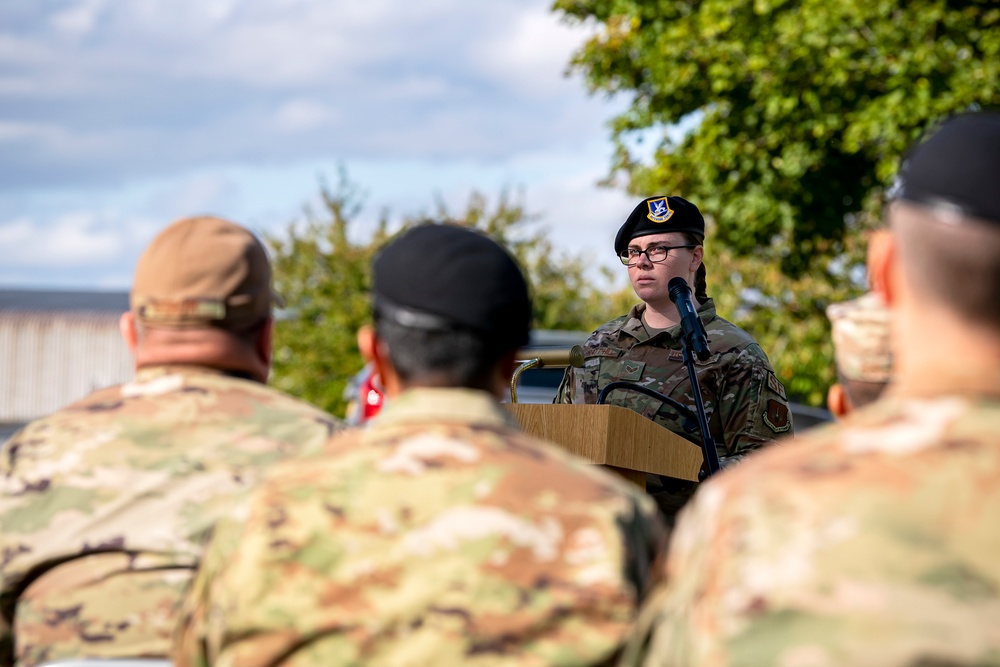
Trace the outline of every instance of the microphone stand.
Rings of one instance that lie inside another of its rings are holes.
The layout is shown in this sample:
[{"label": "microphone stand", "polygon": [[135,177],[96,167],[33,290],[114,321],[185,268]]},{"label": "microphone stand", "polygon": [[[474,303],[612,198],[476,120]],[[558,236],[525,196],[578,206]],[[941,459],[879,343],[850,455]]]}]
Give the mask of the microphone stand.
[{"label": "microphone stand", "polygon": [[704,407],[700,385],[695,368],[692,343],[689,335],[682,335],[681,342],[682,342],[683,360],[687,370],[693,394],[695,398],[697,418],[702,435],[702,447],[705,464],[705,468],[699,475],[702,481],[706,479],[719,471],[720,467],[717,449],[709,428],[707,416]]}]

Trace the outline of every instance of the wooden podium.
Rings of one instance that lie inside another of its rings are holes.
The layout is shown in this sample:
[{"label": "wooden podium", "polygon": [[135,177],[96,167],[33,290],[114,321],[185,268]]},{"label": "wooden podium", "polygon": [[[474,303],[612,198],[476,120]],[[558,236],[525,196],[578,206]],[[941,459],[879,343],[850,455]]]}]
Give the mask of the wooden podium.
[{"label": "wooden podium", "polygon": [[645,489],[645,473],[653,473],[690,481],[698,481],[698,474],[703,462],[703,454],[700,447],[628,409],[615,405],[525,404],[505,404],[525,432],[557,444],[563,448],[593,463],[607,466]]}]

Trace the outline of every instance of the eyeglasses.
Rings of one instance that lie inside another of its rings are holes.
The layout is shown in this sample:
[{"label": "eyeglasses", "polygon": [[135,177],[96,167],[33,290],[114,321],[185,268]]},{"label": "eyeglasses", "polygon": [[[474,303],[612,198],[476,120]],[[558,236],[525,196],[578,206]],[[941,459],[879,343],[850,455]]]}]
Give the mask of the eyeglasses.
[{"label": "eyeglasses", "polygon": [[669,246],[663,245],[654,245],[644,250],[633,247],[629,247],[618,256],[623,265],[630,266],[635,265],[643,254],[652,263],[658,263],[663,261],[667,258],[669,251],[676,249],[689,248],[697,248],[695,244]]}]

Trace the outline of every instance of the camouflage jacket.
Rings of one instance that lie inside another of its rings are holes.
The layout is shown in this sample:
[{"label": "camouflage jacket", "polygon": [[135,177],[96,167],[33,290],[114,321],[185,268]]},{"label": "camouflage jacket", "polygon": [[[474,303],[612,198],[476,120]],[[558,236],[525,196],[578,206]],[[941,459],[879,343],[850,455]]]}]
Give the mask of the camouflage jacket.
[{"label": "camouflage jacket", "polygon": [[[764,352],[748,334],[716,314],[713,300],[707,299],[698,310],[705,327],[712,355],[707,361],[694,360],[709,425],[720,457],[742,454],[792,432],[792,422],[783,385],[777,379]],[[682,353],[680,324],[649,336],[641,318],[646,304],[638,304],[627,315],[609,322],[593,333],[584,346],[585,363],[582,368],[568,368],[554,402],[559,403],[596,403],[601,390],[612,381],[627,381],[642,385],[676,400],[694,411],[695,401]],[[695,442],[702,442],[697,421],[679,417],[674,409],[654,398],[635,392],[617,390],[608,395],[607,403],[626,407]]]},{"label": "camouflage jacket", "polygon": [[674,535],[667,573],[671,585],[660,590],[643,612],[637,635],[623,664],[652,666],[869,665],[882,667],[928,665],[1000,665],[1000,399],[954,395],[928,399],[889,397],[849,417],[843,424],[827,427],[789,445],[768,450],[706,484],[683,513]]},{"label": "camouflage jacket", "polygon": [[141,369],[132,384],[100,390],[59,412],[29,424],[6,444],[0,459],[0,617],[4,633],[0,664],[11,665],[15,648],[17,664],[27,666],[58,658],[167,656],[181,596],[198,563],[204,539],[217,519],[229,512],[235,496],[281,458],[319,447],[338,426],[332,417],[311,406],[255,382],[230,377],[208,369],[178,366]]},{"label": "camouflage jacket", "polygon": [[331,440],[323,459],[282,465],[254,494],[239,517],[220,526],[185,605],[174,662],[176,666],[202,665],[254,667],[268,665],[593,665],[612,660],[635,616],[639,598],[657,567],[652,562],[662,550],[663,535],[650,500],[618,478],[518,431],[505,411],[486,393],[459,389],[412,389],[393,401],[368,426]]}]

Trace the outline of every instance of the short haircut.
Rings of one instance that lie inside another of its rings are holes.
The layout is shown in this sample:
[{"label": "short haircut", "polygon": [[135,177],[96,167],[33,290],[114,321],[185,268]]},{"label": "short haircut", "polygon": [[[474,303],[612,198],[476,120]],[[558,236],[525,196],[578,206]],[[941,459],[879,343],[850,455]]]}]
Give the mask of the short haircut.
[{"label": "short haircut", "polygon": [[945,305],[964,320],[991,328],[1000,334],[1000,224],[966,216],[955,210],[940,206],[931,207],[899,201],[892,204],[890,210],[893,231],[897,238],[905,278],[920,295]]},{"label": "short haircut", "polygon": [[444,330],[428,330],[402,325],[390,318],[384,317],[376,310],[374,320],[376,332],[388,349],[389,360],[399,377],[406,383],[432,379],[435,385],[490,390],[493,373],[500,358],[512,350],[502,350],[488,344],[484,335],[469,328],[455,327]]}]

